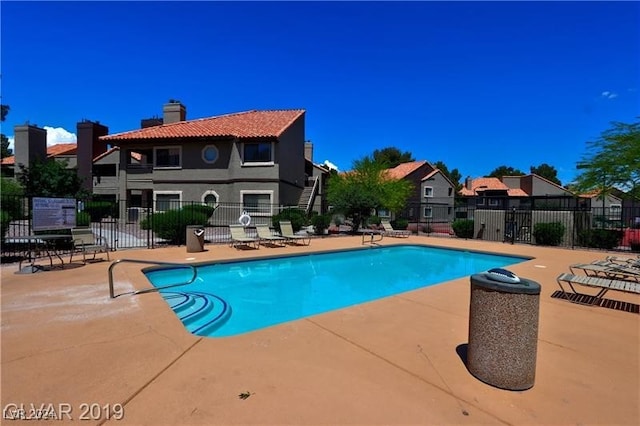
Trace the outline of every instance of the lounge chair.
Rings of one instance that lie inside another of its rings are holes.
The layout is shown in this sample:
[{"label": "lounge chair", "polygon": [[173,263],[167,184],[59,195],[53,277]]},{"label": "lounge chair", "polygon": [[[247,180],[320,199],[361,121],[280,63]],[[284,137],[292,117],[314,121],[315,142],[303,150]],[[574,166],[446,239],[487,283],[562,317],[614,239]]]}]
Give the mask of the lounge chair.
[{"label": "lounge chair", "polygon": [[564,295],[568,294],[562,285],[562,282],[567,283],[575,295],[576,294],[581,294],[574,289],[574,284],[578,284],[584,286],[599,288],[599,292],[594,297],[594,302],[601,299],[610,290],[615,290],[632,293],[640,294],[640,282],[620,280],[582,275],[576,275],[569,273],[564,273],[557,277],[557,281]]},{"label": "lounge chair", "polygon": [[255,225],[256,228],[260,244],[264,245],[277,246],[284,246],[287,239],[281,236],[273,235],[270,229],[267,225]]},{"label": "lounge chair", "polygon": [[394,229],[390,222],[386,220],[381,220],[381,225],[383,226],[384,230],[384,235],[392,237],[401,237],[405,238],[410,236],[411,235],[411,231],[407,230],[400,230]]},{"label": "lounge chair", "polygon": [[291,242],[295,244],[301,243],[304,245],[309,245],[311,240],[310,236],[299,235],[295,234],[293,230],[292,225],[290,221],[280,221],[281,235],[286,238],[288,242]]},{"label": "lounge chair", "polygon": [[99,253],[105,253],[108,261],[109,259],[109,247],[105,239],[100,236],[96,236],[90,228],[72,228],[71,232],[73,243],[73,247],[70,254],[69,261],[71,264],[74,253],[81,252],[83,257],[83,263],[87,264],[87,255],[92,253],[91,261],[96,260],[96,255]]},{"label": "lounge chair", "polygon": [[597,262],[584,264],[574,264],[569,266],[572,274],[576,274],[575,270],[582,270],[585,275],[589,276],[607,278],[619,280],[636,281],[640,282],[640,269],[626,266],[609,262],[604,262],[601,261]]},{"label": "lounge chair", "polygon": [[244,226],[239,224],[234,226],[233,224],[228,226],[231,234],[231,239],[230,246],[236,248],[244,247],[245,248],[252,248],[259,249],[259,238],[247,236],[244,229]]}]

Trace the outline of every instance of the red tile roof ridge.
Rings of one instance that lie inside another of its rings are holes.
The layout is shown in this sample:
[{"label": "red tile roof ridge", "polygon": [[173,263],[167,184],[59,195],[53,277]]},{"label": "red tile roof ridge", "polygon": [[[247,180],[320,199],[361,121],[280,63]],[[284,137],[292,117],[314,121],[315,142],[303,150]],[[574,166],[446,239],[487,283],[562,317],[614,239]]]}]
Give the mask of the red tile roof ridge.
[{"label": "red tile roof ridge", "polygon": [[[272,109],[270,110],[250,110],[188,120],[169,123],[142,129],[136,129],[112,134],[100,137],[101,140],[120,139],[147,139],[173,137],[194,137],[197,135],[183,134],[177,134],[162,135],[161,133],[171,129],[194,125],[207,121],[214,122],[221,119],[245,116],[251,114],[280,113],[294,113],[294,115],[277,130],[279,134],[257,134],[251,135],[247,134],[243,135],[233,133],[241,133],[227,130],[230,133],[219,132],[209,135],[203,136],[224,136],[247,137],[273,136],[277,137],[297,119],[306,112],[304,109]],[[272,133],[276,133],[276,130],[271,130]]]}]

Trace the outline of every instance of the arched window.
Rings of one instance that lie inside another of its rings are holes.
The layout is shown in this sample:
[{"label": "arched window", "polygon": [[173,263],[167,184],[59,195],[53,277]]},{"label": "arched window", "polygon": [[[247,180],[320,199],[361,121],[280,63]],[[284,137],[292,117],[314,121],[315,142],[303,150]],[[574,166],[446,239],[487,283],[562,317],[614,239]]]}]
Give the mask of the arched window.
[{"label": "arched window", "polygon": [[202,196],[202,202],[207,205],[214,207],[216,207],[219,201],[219,196],[216,192],[212,190],[207,190]]}]

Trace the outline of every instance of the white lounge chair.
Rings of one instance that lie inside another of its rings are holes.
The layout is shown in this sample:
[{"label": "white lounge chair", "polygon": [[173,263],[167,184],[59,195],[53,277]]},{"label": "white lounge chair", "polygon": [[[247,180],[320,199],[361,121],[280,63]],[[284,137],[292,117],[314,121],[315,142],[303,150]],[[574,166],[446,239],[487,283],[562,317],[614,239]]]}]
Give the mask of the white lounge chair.
[{"label": "white lounge chair", "polygon": [[287,238],[281,236],[273,235],[270,229],[267,225],[256,225],[257,234],[259,239],[259,243],[263,245],[278,246],[284,246]]},{"label": "white lounge chair", "polygon": [[640,282],[620,280],[582,275],[576,275],[569,273],[564,273],[557,277],[557,281],[564,295],[568,295],[562,284],[563,282],[569,285],[574,294],[580,294],[574,289],[574,284],[591,287],[598,288],[599,292],[594,297],[594,302],[599,300],[610,290],[616,290],[631,293],[640,294]]},{"label": "white lounge chair", "polygon": [[407,230],[398,230],[394,229],[390,222],[386,220],[381,220],[381,225],[382,225],[384,229],[384,233],[386,236],[395,237],[401,237],[405,238],[410,236],[411,235],[411,231]]},{"label": "white lounge chair", "polygon": [[292,225],[290,221],[280,221],[281,235],[289,241],[287,242],[292,242],[296,244],[299,242],[305,245],[310,245],[311,238],[307,235],[307,236],[295,234],[293,230]]},{"label": "white lounge chair", "polygon": [[231,247],[238,248],[244,247],[245,248],[252,248],[259,249],[259,238],[247,236],[245,231],[244,226],[239,224],[240,225],[229,225],[229,229],[231,234],[231,241],[230,243]]}]

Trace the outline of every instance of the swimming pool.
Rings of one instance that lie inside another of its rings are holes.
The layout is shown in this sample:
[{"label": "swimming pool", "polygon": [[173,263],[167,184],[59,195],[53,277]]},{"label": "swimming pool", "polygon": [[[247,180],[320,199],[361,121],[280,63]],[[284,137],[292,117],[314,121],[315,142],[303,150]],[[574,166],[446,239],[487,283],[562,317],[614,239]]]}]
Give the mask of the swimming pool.
[{"label": "swimming pool", "polygon": [[[527,258],[414,245],[396,245],[282,257],[208,264],[198,266],[198,278],[194,283],[159,291],[187,328],[196,335],[219,337],[236,335],[325,312],[358,304],[440,283],[498,267],[506,267],[529,259]],[[185,281],[189,271],[175,268],[154,268],[145,271],[145,275],[154,286],[158,287]]]}]

